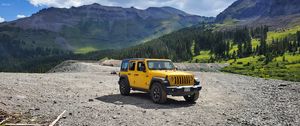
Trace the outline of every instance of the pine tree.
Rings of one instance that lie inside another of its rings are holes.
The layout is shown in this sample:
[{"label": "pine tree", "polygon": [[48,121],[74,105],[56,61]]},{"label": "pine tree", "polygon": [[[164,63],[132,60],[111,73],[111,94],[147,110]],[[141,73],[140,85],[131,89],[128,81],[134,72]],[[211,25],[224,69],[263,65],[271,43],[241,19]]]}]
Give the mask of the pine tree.
[{"label": "pine tree", "polygon": [[300,31],[297,31],[296,35],[297,37],[298,47],[300,47]]},{"label": "pine tree", "polygon": [[243,56],[243,48],[242,43],[239,43],[238,46],[238,50],[237,54],[239,58],[242,58]]}]

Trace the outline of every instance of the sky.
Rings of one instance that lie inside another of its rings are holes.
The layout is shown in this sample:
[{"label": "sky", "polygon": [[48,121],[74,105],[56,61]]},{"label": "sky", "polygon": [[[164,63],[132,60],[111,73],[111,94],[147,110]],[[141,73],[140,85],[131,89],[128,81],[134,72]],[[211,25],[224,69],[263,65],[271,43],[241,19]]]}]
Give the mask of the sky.
[{"label": "sky", "polygon": [[0,22],[6,21],[10,21],[30,16],[43,8],[52,7],[65,8],[69,8],[73,6],[77,7],[78,6],[90,4],[94,3],[98,3],[102,5],[111,6],[119,6],[128,8],[129,7],[135,7],[139,9],[145,9],[149,7],[157,7],[168,6],[176,8],[184,11],[188,13],[203,16],[215,16],[224,10],[236,0],[0,0]]}]

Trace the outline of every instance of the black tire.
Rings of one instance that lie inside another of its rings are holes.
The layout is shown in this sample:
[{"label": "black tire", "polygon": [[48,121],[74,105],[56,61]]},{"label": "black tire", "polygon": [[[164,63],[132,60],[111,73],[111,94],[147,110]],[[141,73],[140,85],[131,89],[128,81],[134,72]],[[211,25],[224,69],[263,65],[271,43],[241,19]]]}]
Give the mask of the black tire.
[{"label": "black tire", "polygon": [[151,86],[150,93],[151,97],[153,102],[156,103],[162,104],[166,102],[167,100],[167,96],[166,91],[165,91],[160,83],[155,83]]},{"label": "black tire", "polygon": [[196,102],[199,97],[199,92],[197,92],[191,95],[188,95],[184,96],[184,98],[187,102],[194,103],[195,103],[195,100]]},{"label": "black tire", "polygon": [[122,79],[121,81],[120,79],[119,88],[121,95],[128,96],[130,93],[130,86],[127,80],[126,79]]}]

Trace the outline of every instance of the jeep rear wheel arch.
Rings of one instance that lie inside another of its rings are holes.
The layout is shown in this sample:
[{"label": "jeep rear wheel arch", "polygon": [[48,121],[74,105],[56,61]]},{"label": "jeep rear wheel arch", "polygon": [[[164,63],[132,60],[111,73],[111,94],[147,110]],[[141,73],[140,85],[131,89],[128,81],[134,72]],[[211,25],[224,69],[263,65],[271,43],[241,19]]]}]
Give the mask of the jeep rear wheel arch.
[{"label": "jeep rear wheel arch", "polygon": [[119,79],[119,82],[118,82],[120,85],[120,81],[124,79],[125,80],[127,81],[130,86],[129,81],[127,75],[121,75]]},{"label": "jeep rear wheel arch", "polygon": [[119,88],[121,95],[125,95],[126,96],[130,94],[130,90],[131,90],[130,86],[127,80],[125,79],[120,79],[119,84]]}]

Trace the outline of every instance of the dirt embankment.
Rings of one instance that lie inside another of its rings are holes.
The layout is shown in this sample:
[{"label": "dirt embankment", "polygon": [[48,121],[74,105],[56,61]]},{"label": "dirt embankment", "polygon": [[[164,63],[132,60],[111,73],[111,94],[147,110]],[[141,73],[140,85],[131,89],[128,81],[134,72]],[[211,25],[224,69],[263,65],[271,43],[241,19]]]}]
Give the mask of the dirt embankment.
[{"label": "dirt embankment", "polygon": [[110,74],[110,72],[116,70],[116,67],[101,66],[96,63],[85,63],[77,62],[67,67],[71,71],[66,72],[39,74],[13,73],[0,73],[0,108],[10,115],[14,114],[12,113],[23,115],[21,119],[17,120],[9,120],[9,122],[16,122],[48,124],[56,118],[62,111],[66,110],[66,112],[61,120],[59,120],[58,125],[74,126],[81,126],[86,125],[90,126],[105,125],[211,125],[293,125],[297,126],[300,125],[299,115],[300,111],[300,83],[275,80],[266,80],[264,79],[224,73],[200,72],[193,72],[196,77],[200,78],[203,86],[199,99],[196,104],[187,104],[182,97],[169,97],[167,104],[161,105],[153,104],[148,94],[140,92],[134,92],[129,96],[125,97],[120,95],[118,89],[118,76]]}]

